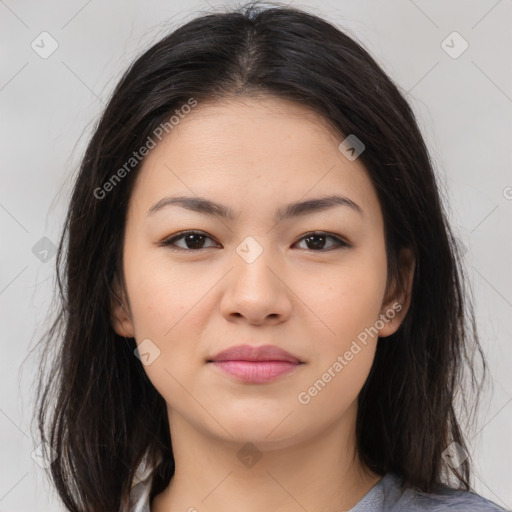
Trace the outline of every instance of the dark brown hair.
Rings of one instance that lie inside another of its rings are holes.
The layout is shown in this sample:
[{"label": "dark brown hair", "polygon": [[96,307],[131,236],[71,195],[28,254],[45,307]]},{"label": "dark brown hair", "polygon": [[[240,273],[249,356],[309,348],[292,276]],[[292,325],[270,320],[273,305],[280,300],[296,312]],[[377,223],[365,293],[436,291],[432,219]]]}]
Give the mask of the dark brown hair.
[{"label": "dark brown hair", "polygon": [[342,135],[355,134],[366,146],[360,157],[375,187],[383,211],[389,279],[400,281],[399,252],[406,247],[413,252],[416,263],[410,308],[399,330],[378,346],[371,372],[360,394],[357,424],[357,449],[364,463],[380,475],[392,470],[403,477],[404,484],[429,493],[437,482],[453,480],[459,488],[470,489],[470,459],[457,468],[448,467],[441,455],[451,442],[466,446],[454,404],[467,369],[473,389],[479,394],[475,355],[480,359],[484,376],[486,364],[476,333],[474,316],[457,245],[449,227],[430,158],[413,113],[400,90],[361,45],[330,22],[295,8],[255,3],[227,12],[201,15],[166,36],[136,59],[118,83],[87,146],[74,186],[56,260],[60,310],[41,342],[45,356],[42,361],[37,400],[39,434],[59,455],[50,467],[51,476],[64,505],[73,512],[126,511],[133,475],[146,450],[155,466],[151,497],[165,489],[175,470],[165,401],[148,379],[139,360],[134,356],[135,340],[118,337],[111,324],[112,282],[121,265],[126,212],[139,163],[101,199],[96,192],[173,112],[192,97],[200,103],[226,97],[266,95],[292,100],[322,115]]}]

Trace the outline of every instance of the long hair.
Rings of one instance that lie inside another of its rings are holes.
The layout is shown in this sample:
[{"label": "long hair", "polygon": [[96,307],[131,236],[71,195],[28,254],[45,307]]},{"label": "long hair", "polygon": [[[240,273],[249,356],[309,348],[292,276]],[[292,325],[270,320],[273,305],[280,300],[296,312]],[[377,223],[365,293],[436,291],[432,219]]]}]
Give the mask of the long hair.
[{"label": "long hair", "polygon": [[378,194],[384,218],[388,278],[401,282],[399,251],[410,248],[416,260],[410,308],[399,330],[378,345],[371,371],[358,398],[357,449],[363,463],[380,475],[393,471],[401,476],[405,485],[427,492],[451,479],[458,488],[470,490],[470,458],[455,468],[446,463],[444,453],[453,442],[468,450],[456,407],[466,369],[477,398],[482,388],[477,384],[476,355],[487,368],[476,330],[474,315],[457,242],[450,229],[432,163],[413,112],[396,85],[359,43],[332,24],[303,10],[273,4],[269,7],[251,3],[229,12],[204,13],[164,37],[135,60],[119,81],[90,139],[74,185],[56,259],[59,310],[41,341],[45,356],[41,364],[37,400],[38,435],[55,450],[56,458],[50,466],[51,479],[67,509],[78,512],[126,510],[134,474],[145,453],[154,465],[151,498],[166,488],[175,470],[165,401],[149,380],[134,353],[136,341],[118,336],[110,323],[114,276],[120,276],[126,213],[133,185],[141,164],[130,160],[164,122],[192,98],[199,103],[232,97],[265,95],[294,101],[322,115],[343,138],[352,133],[366,145],[360,157]]}]

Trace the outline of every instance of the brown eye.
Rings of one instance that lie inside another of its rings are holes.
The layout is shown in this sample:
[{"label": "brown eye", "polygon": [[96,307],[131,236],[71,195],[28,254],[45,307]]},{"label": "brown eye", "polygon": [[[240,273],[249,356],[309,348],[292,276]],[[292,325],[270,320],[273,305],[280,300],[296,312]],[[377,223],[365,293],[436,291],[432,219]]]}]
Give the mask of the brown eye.
[{"label": "brown eye", "polygon": [[[205,240],[209,239],[211,240],[213,239],[204,233],[195,231],[185,231],[163,241],[160,245],[167,246],[167,247],[172,246],[171,249],[182,250],[187,250],[192,251],[204,249],[209,247],[205,247]],[[175,243],[181,240],[182,238],[185,245],[179,246]]]},{"label": "brown eye", "polygon": [[[214,239],[205,233],[197,231],[183,231],[163,241],[158,245],[168,247],[172,250],[185,251],[197,251],[217,246],[215,245],[205,246],[205,241]],[[325,232],[310,232],[301,237],[298,243],[305,242],[306,246],[304,249],[316,252],[326,252],[337,248],[350,247],[350,245],[339,237]]]},{"label": "brown eye", "polygon": [[[337,248],[342,247],[349,247],[349,244],[340,238],[334,235],[329,234],[324,232],[311,232],[313,233],[308,233],[302,237],[301,237],[300,241],[305,241],[306,245],[308,246],[305,248],[316,252],[323,252]],[[326,247],[326,241],[329,239],[334,240],[334,246]]]}]

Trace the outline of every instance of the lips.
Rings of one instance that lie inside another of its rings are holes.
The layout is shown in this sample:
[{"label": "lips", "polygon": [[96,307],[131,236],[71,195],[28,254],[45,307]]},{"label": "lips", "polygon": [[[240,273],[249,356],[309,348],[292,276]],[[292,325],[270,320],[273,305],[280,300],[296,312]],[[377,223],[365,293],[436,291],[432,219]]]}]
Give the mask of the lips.
[{"label": "lips", "polygon": [[256,347],[252,347],[249,345],[236,345],[220,352],[211,358],[208,362],[237,361],[262,362],[267,361],[279,361],[297,364],[303,363],[296,356],[274,345],[267,345]]},{"label": "lips", "polygon": [[257,347],[252,347],[248,345],[238,345],[225,350],[219,353],[208,361],[214,368],[230,378],[234,378],[237,382],[252,384],[262,384],[274,381],[280,377],[293,372],[304,363],[297,358],[297,357],[282,349],[273,345],[268,345]]}]

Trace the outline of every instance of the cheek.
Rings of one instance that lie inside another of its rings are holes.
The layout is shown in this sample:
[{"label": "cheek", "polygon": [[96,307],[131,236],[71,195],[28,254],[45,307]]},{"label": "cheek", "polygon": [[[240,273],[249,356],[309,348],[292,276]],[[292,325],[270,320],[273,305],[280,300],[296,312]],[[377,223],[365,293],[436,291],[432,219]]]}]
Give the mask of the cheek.
[{"label": "cheek", "polygon": [[201,341],[215,306],[215,285],[219,280],[220,272],[211,267],[173,261],[165,251],[134,247],[125,259],[126,280],[130,301],[135,337],[138,343],[149,338],[157,347],[159,355],[153,364],[145,366],[145,370],[157,389],[163,394],[170,393],[175,397],[180,395],[180,388],[170,376],[175,376],[177,380],[187,379],[202,368],[206,354]]},{"label": "cheek", "polygon": [[[149,346],[158,354],[150,364],[144,366],[144,370],[151,382],[168,403],[175,405],[186,404],[191,407],[189,395],[179,383],[185,381],[184,370],[191,375],[200,370],[204,356],[196,343],[204,329],[198,319],[204,312],[207,300],[200,300],[211,286],[199,279],[196,273],[185,272],[178,266],[171,267],[165,256],[144,253],[137,254],[135,250],[126,260],[126,283],[129,295],[135,336],[138,345],[148,339],[152,342]],[[191,392],[198,393],[188,381],[186,388]]]},{"label": "cheek", "polygon": [[164,250],[146,249],[135,244],[127,248],[125,262],[126,279],[135,331],[137,338],[154,336],[158,341],[167,338],[179,326],[183,317],[189,314],[194,305],[203,294],[206,283],[197,277],[197,272],[192,273],[183,266],[175,263],[171,263]]},{"label": "cheek", "polygon": [[311,302],[322,322],[315,332],[310,333],[310,337],[316,340],[316,347],[308,374],[296,399],[307,418],[318,417],[334,421],[347,411],[356,399],[367,378],[373,363],[378,338],[372,329],[379,317],[386,276],[381,273],[382,269],[381,265],[365,265],[360,259],[360,264],[348,267],[343,271],[338,270],[336,274],[322,281],[324,285],[317,289],[326,290],[323,294],[318,293],[317,302],[311,297]]},{"label": "cheek", "polygon": [[318,337],[326,342],[326,351],[341,349],[367,327],[373,326],[379,317],[386,284],[386,262],[385,258],[378,257],[378,253],[353,253],[339,265],[327,267],[314,273],[307,273],[297,280],[298,288],[293,290],[300,297],[311,312],[321,321],[319,329],[323,330],[323,335]]}]

